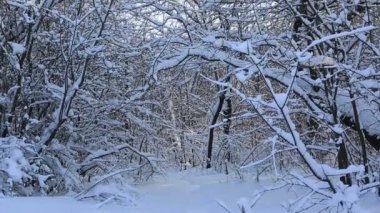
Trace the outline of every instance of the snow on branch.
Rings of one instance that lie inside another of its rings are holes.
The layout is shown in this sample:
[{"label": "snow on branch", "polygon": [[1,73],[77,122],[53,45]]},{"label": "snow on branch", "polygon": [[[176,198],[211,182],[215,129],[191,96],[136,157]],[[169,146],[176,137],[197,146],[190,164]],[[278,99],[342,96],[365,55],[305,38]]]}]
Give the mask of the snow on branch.
[{"label": "snow on branch", "polygon": [[335,34],[325,36],[319,39],[315,40],[302,51],[299,55],[300,56],[304,55],[307,52],[312,48],[315,46],[325,42],[328,41],[339,38],[343,37],[357,34],[367,32],[373,30],[378,29],[378,27],[372,26],[367,26],[359,28],[358,28],[354,30],[350,31],[343,32]]}]

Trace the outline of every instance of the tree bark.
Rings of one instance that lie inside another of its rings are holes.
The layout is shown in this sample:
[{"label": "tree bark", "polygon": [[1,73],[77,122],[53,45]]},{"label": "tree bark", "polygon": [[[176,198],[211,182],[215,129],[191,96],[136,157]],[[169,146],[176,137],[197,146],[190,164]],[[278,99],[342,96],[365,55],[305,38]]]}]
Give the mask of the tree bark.
[{"label": "tree bark", "polygon": [[[212,150],[214,138],[214,127],[211,127],[209,131],[208,146],[207,157],[207,161],[206,168],[211,168]],[[212,126],[216,124],[217,120],[222,109],[223,104],[225,99],[225,92],[222,92],[219,97],[219,101],[215,112],[214,112],[212,120],[210,125]]]}]

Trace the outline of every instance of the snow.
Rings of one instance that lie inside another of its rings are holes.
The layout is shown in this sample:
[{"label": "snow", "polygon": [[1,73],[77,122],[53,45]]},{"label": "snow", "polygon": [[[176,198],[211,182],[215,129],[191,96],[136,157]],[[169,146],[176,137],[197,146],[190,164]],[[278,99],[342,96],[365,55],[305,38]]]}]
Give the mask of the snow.
[{"label": "snow", "polygon": [[325,36],[320,39],[315,40],[310,44],[303,50],[301,55],[305,54],[307,52],[313,47],[324,42],[334,39],[340,38],[345,36],[356,35],[376,29],[376,27],[372,26],[366,26],[364,27],[355,29],[355,30],[344,32],[339,33],[326,36]]},{"label": "snow", "polygon": [[[255,190],[261,188],[265,183],[248,182],[241,181],[231,176],[226,176],[222,174],[204,173],[195,173],[191,172],[172,173],[158,181],[149,185],[144,186],[139,189],[142,195],[136,206],[130,207],[128,212],[144,213],[157,212],[176,213],[180,212],[187,213],[197,213],[224,212],[223,207],[218,203],[223,203],[226,207],[234,212],[238,212],[240,206],[244,200],[250,200]],[[270,199],[264,198],[257,207],[259,209],[267,209],[273,212],[279,212],[283,210],[279,202],[276,204],[271,204]]]},{"label": "snow", "polygon": [[[170,213],[196,213],[225,212],[224,209],[228,209],[232,212],[238,212],[242,208],[246,208],[250,206],[254,197],[254,192],[262,190],[264,187],[276,184],[269,178],[262,178],[261,182],[249,181],[250,178],[245,181],[238,179],[232,175],[217,174],[213,172],[202,172],[192,170],[184,172],[170,173],[168,175],[159,177],[150,183],[137,186],[136,189],[140,195],[136,201],[127,205],[118,205],[111,203],[104,205],[91,201],[84,201],[80,202],[70,197],[26,197],[0,198],[0,212],[13,213],[27,212],[30,213],[67,213],[65,212],[76,213],[90,212],[95,213],[148,213],[161,212]],[[286,203],[292,199],[302,199],[303,188],[295,187],[279,189],[265,193],[262,198],[258,200],[255,206],[247,212],[286,212]],[[357,188],[349,188],[336,195],[336,200],[357,200]],[[379,200],[372,198],[374,197],[369,195],[367,199],[363,199],[361,206],[365,206],[365,209],[360,209],[364,212],[376,213],[376,203]],[[347,193],[354,190],[355,193]],[[305,212],[314,212],[311,210]]]},{"label": "snow", "polygon": [[277,93],[279,94],[274,94],[274,97],[277,103],[280,108],[284,107],[288,98],[288,94],[286,93]]},{"label": "snow", "polygon": [[340,134],[342,134],[344,131],[343,127],[341,126],[343,125],[337,124],[333,126],[332,129],[335,133]]},{"label": "snow", "polygon": [[330,66],[334,66],[338,63],[334,59],[328,56],[321,55],[317,55],[315,56],[309,57],[305,59],[306,58],[300,58],[302,59],[298,61],[302,64],[301,65],[308,67]]},{"label": "snow", "polygon": [[84,202],[79,202],[72,198],[68,197],[19,197],[15,198],[0,198],[0,212],[13,213],[20,213],[24,212],[33,213],[52,213],[50,212],[58,213],[64,213],[68,212],[73,213],[84,213],[86,212],[103,213],[113,212],[112,211],[103,209],[97,209],[95,204],[92,204]]},{"label": "snow", "polygon": [[[3,159],[0,163],[0,172],[4,172],[8,175],[10,179],[8,179],[9,183],[13,185],[13,182],[21,182],[22,178],[27,177],[27,176],[24,171],[28,170],[30,166],[28,162],[24,157],[22,152],[19,147],[21,143],[24,143],[22,141],[17,139],[13,137],[8,137],[10,138],[0,138],[0,158],[3,157]],[[0,186],[2,186],[1,184],[0,182]]]},{"label": "snow", "polygon": [[13,149],[9,158],[5,158],[3,162],[3,167],[4,169],[12,179],[12,180],[17,182],[21,182],[21,178],[23,177],[23,168],[28,164],[24,157],[23,156],[22,152],[18,149]]},{"label": "snow", "polygon": [[242,70],[238,69],[236,70],[237,72],[235,75],[238,80],[242,83],[243,83],[250,79],[254,73],[253,69],[251,68]]},{"label": "snow", "polygon": [[24,45],[12,42],[10,42],[10,44],[12,48],[12,55],[18,55],[24,53],[26,49],[25,49]]},{"label": "snow", "polygon": [[214,47],[218,48],[222,48],[223,46],[224,40],[222,39],[219,39],[215,40],[213,44],[214,46]]},{"label": "snow", "polygon": [[[378,105],[375,101],[371,101],[371,96],[364,98],[359,98],[355,100],[358,110],[360,121],[361,127],[367,131],[371,135],[380,135],[380,125],[378,125],[380,116],[380,113],[378,109]],[[350,97],[349,91],[340,89],[337,96],[336,101],[337,105],[339,109],[343,114],[348,115],[352,118],[354,117],[354,113],[352,107],[352,101]]]},{"label": "snow", "polygon": [[113,62],[106,60],[105,59],[105,64],[107,68],[115,68],[116,66]]}]

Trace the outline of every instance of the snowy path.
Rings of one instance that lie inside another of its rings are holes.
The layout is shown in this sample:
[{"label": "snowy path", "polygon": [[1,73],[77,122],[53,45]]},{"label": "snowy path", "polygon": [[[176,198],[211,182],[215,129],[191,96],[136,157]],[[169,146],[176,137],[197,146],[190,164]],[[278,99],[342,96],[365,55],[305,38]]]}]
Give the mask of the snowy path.
[{"label": "snowy path", "polygon": [[[232,210],[238,211],[237,202],[241,197],[252,197],[252,193],[259,187],[259,183],[248,183],[235,180],[229,180],[226,176],[218,174],[208,175],[197,175],[197,176],[181,174],[172,174],[159,184],[147,185],[140,189],[142,193],[141,199],[135,207],[130,208],[130,212],[143,213],[159,212],[176,213],[200,213],[221,212],[225,212],[217,202],[221,201],[227,205]],[[264,198],[258,207],[261,209],[270,209],[272,210],[267,212],[284,212],[284,209],[278,204],[277,206],[270,202]]]},{"label": "snowy path", "polygon": [[[93,213],[155,213],[198,213],[225,212],[220,206],[217,201],[223,201],[229,208],[238,212],[237,201],[242,197],[251,197],[253,191],[258,187],[258,183],[248,183],[230,179],[224,175],[214,174],[171,173],[164,177],[157,178],[155,182],[136,188],[140,195],[135,204],[130,206],[104,206],[99,209],[96,204],[85,202],[78,202],[71,198],[67,197],[57,197],[53,198],[45,197],[15,198],[0,198],[0,213],[22,213],[26,212],[31,213]],[[284,212],[280,205],[274,206],[273,202],[265,202],[265,198],[260,204],[260,209],[271,209],[267,212]]]},{"label": "snowy path", "polygon": [[[144,185],[136,188],[140,195],[135,204],[130,206],[122,206],[110,205],[97,208],[97,204],[86,202],[78,202],[71,198],[67,197],[59,197],[53,198],[43,197],[21,198],[0,198],[0,213],[103,213],[212,213],[217,212],[226,213],[216,201],[221,201],[227,205],[233,212],[238,213],[237,201],[243,197],[251,198],[254,191],[261,188],[262,182],[258,183],[254,182],[243,182],[218,174],[208,174],[172,173],[165,177],[157,178],[154,183]],[[293,190],[281,190],[264,195],[252,212],[271,213],[280,213],[287,211],[280,205],[288,200],[296,197],[296,192]],[[372,209],[371,213],[380,213]]]}]

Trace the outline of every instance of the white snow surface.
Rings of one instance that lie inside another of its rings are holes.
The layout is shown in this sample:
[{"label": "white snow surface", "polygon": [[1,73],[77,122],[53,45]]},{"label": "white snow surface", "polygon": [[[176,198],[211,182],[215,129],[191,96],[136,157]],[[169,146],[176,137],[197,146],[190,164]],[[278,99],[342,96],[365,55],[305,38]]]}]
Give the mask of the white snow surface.
[{"label": "white snow surface", "polygon": [[[243,181],[234,177],[221,174],[216,174],[212,172],[202,172],[186,171],[178,173],[170,173],[166,176],[157,178],[150,183],[135,187],[140,194],[139,198],[132,204],[124,206],[113,204],[100,205],[93,201],[77,201],[70,197],[21,197],[5,198],[0,196],[0,213],[21,213],[25,212],[32,213],[97,213],[199,213],[227,212],[221,206],[221,204],[230,210],[235,213],[239,212],[239,206],[249,206],[251,200],[255,191],[261,189],[266,186],[274,184],[273,181],[267,178],[259,182],[253,181]],[[273,213],[277,213],[288,212],[281,205],[292,199],[298,198],[302,193],[300,188],[295,187],[290,189],[282,189],[264,194],[263,196],[250,212]],[[374,213],[378,212],[376,205],[380,200],[372,196],[365,200],[361,204],[367,212]]]},{"label": "white snow surface", "polygon": [[15,55],[21,54],[25,52],[26,49],[25,49],[24,45],[12,42],[10,42],[10,44],[12,48],[12,54]]}]

